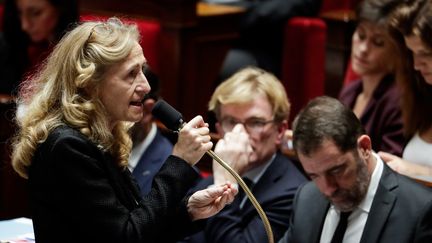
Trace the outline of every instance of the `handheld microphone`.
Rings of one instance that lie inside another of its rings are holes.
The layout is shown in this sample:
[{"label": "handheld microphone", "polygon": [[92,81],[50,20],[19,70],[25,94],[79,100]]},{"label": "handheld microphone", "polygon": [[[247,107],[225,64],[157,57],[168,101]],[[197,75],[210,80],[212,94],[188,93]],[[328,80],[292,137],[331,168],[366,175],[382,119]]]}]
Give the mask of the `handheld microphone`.
[{"label": "handheld microphone", "polygon": [[[249,199],[256,209],[262,220],[267,234],[269,243],[273,243],[274,242],[272,230],[269,222],[262,208],[255,198],[252,193],[243,180],[233,169],[216,154],[211,150],[205,152],[216,161],[230,173],[236,180],[245,192]],[[158,119],[169,129],[175,131],[179,131],[183,127],[185,123],[183,119],[182,114],[166,102],[163,100],[159,100],[155,105],[152,110],[152,114]]]}]

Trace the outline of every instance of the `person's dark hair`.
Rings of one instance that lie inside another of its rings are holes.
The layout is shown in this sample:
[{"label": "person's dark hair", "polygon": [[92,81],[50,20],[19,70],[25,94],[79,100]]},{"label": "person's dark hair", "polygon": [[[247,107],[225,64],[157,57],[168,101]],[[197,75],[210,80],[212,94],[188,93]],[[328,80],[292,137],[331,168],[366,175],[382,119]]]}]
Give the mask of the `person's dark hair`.
[{"label": "person's dark hair", "polygon": [[294,121],[293,128],[293,142],[296,152],[307,156],[319,149],[324,141],[327,140],[334,142],[341,152],[345,152],[357,148],[357,138],[366,133],[359,120],[350,108],[346,107],[339,100],[326,96],[321,97],[318,97],[309,102],[304,109],[302,109]]},{"label": "person's dark hair", "polygon": [[364,21],[368,21],[380,25],[387,25],[387,20],[397,6],[404,1],[398,0],[362,0],[356,7],[356,18],[358,22]]},{"label": "person's dark hair", "polygon": [[145,99],[150,98],[156,101],[159,99],[160,85],[160,81],[158,77],[151,69],[148,65],[145,65],[143,71],[145,76],[151,88],[150,92],[145,95]]},{"label": "person's dark hair", "polygon": [[[406,59],[410,61],[408,69],[413,73],[410,79],[404,80],[401,83],[403,93],[402,98],[402,111],[404,122],[404,132],[407,137],[411,137],[418,131],[421,133],[427,130],[432,125],[432,116],[430,116],[430,104],[432,104],[432,86],[427,83],[421,74],[413,69],[412,54]],[[432,50],[432,2],[427,0],[416,0],[409,4],[405,4],[396,9],[391,20],[391,27],[401,33],[406,37],[413,36],[418,36],[422,41],[425,46]]]}]

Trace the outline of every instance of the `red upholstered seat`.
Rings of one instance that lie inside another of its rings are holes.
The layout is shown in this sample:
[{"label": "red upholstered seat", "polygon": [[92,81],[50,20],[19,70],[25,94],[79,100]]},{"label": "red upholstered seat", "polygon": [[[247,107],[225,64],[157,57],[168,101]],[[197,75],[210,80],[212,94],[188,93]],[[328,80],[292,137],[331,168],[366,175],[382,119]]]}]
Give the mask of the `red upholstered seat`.
[{"label": "red upholstered seat", "polygon": [[291,111],[290,120],[292,121],[301,108],[310,100],[315,97],[323,95],[325,90],[325,55],[326,33],[326,25],[323,19],[307,17],[296,17],[289,20],[285,27],[285,40],[283,53],[282,70],[282,79],[292,106]]},{"label": "red upholstered seat", "polygon": [[349,61],[348,65],[347,63],[347,68],[345,73],[344,80],[343,84],[345,85],[352,82],[353,81],[358,80],[359,78],[358,74],[354,72],[351,65],[351,61]]},{"label": "red upholstered seat", "polygon": [[[140,43],[142,48],[143,48],[144,54],[150,66],[155,73],[159,73],[158,45],[159,41],[160,33],[160,24],[155,21],[146,20],[133,18],[127,18],[127,20],[136,23],[139,29],[142,38]],[[101,20],[105,20],[109,17],[104,16],[89,14],[84,14],[80,16],[81,21]]]}]

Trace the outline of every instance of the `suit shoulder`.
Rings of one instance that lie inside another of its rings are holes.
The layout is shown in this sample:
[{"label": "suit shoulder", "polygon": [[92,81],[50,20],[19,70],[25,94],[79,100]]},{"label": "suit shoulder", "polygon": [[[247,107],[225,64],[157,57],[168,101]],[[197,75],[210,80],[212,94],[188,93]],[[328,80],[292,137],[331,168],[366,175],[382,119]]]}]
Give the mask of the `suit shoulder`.
[{"label": "suit shoulder", "polygon": [[414,200],[414,198],[420,199],[422,201],[432,201],[432,189],[414,180],[403,175],[397,175],[397,176],[399,184],[399,188],[403,195],[407,195],[407,196],[412,199],[409,200]]},{"label": "suit shoulder", "polygon": [[290,177],[288,178],[293,179],[297,180],[302,183],[308,180],[305,174],[301,168],[301,165],[284,155],[280,153],[278,153],[276,158],[275,161],[276,166],[279,170],[284,172],[285,177]]},{"label": "suit shoulder", "polygon": [[60,150],[63,150],[67,148],[75,148],[74,150],[84,151],[97,149],[101,149],[97,145],[93,143],[84,135],[78,131],[74,129],[67,126],[60,126],[51,131],[44,143],[41,145],[40,150],[48,152],[52,152]]}]

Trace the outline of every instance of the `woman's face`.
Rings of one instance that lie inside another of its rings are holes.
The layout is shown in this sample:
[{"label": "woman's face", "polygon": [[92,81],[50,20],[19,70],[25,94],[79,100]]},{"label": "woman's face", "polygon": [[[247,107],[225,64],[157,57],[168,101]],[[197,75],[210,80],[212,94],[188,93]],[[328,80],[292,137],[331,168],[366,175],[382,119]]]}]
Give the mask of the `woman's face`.
[{"label": "woman's face", "polygon": [[16,3],[21,24],[22,30],[27,33],[30,38],[32,42],[40,42],[54,39],[54,32],[58,22],[59,16],[58,10],[47,0],[16,0]]},{"label": "woman's face", "polygon": [[384,27],[375,25],[369,22],[364,21],[359,23],[353,35],[352,40],[351,62],[354,73],[355,71],[359,76],[368,75],[384,75],[393,71],[395,67],[395,58],[397,58],[395,45]]},{"label": "woman's face", "polygon": [[143,106],[142,102],[145,96],[150,90],[149,84],[143,72],[143,68],[146,64],[146,60],[144,56],[140,45],[137,42],[128,56],[124,61],[114,65],[108,69],[104,79],[102,80],[99,95],[108,115],[110,126],[113,127],[117,122],[124,121],[137,122],[143,117]]},{"label": "woman's face", "polygon": [[411,35],[405,38],[405,42],[408,48],[412,51],[414,62],[414,69],[420,72],[424,79],[428,84],[432,85],[432,50],[425,45],[421,39],[421,38],[415,35]]}]

